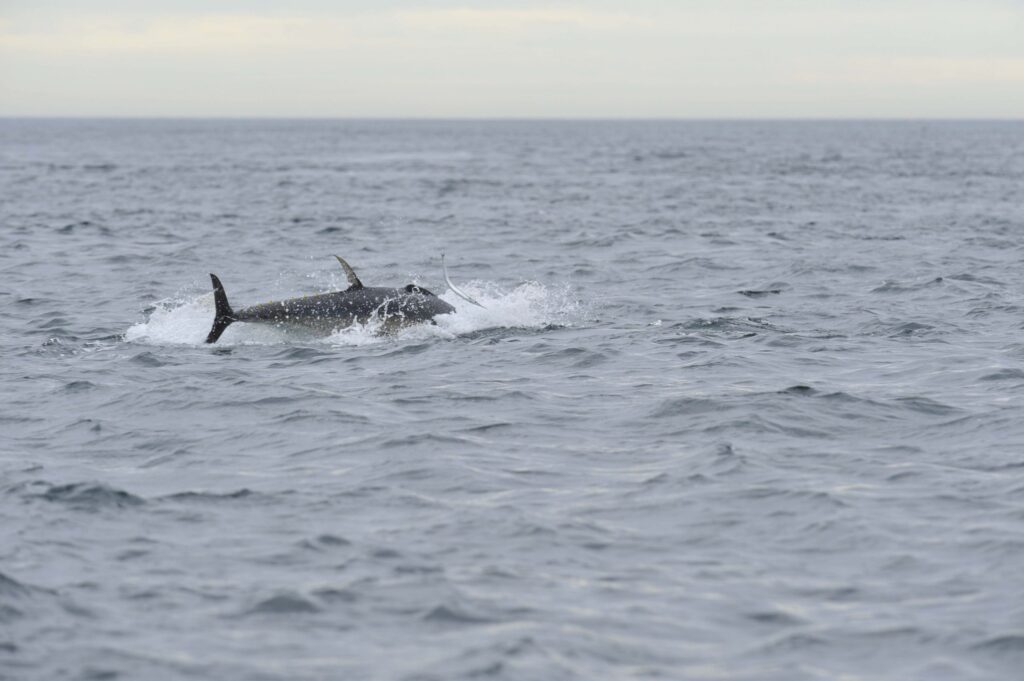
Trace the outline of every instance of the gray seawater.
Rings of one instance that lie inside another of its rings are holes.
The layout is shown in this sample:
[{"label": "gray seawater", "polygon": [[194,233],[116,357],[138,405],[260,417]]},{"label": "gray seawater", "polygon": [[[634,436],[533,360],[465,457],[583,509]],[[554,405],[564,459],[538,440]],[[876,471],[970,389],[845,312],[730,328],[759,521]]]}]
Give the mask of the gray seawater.
[{"label": "gray seawater", "polygon": [[[2,679],[860,679],[1019,679],[1024,650],[1024,124],[1011,122],[479,122],[3,120],[0,127],[0,674]],[[367,285],[421,284],[442,293],[440,251],[446,250],[453,278],[487,307],[479,310],[446,293],[458,313],[389,338],[358,328],[324,337],[238,323],[213,347],[201,343],[213,318],[208,272],[217,272],[236,306],[333,289],[345,281],[332,253],[348,258]]]}]

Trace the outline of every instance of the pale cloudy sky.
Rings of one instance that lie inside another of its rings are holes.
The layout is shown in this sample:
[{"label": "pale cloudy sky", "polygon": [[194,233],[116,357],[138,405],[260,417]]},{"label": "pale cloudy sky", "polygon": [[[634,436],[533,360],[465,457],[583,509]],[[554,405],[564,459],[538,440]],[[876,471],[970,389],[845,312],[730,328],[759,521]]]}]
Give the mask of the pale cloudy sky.
[{"label": "pale cloudy sky", "polygon": [[1024,0],[660,0],[548,2],[513,1],[309,0],[0,0],[0,115],[91,116],[482,117],[776,118],[781,117],[977,117],[1024,118]]}]

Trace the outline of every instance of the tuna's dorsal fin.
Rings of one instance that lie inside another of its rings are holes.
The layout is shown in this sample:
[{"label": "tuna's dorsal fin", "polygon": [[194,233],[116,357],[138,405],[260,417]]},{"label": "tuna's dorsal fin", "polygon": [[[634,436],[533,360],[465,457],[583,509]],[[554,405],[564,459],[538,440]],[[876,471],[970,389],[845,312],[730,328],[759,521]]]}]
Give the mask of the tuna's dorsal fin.
[{"label": "tuna's dorsal fin", "polygon": [[344,259],[339,256],[335,255],[336,258],[344,270],[350,286],[348,290],[355,290],[362,289],[363,285],[352,268]]}]

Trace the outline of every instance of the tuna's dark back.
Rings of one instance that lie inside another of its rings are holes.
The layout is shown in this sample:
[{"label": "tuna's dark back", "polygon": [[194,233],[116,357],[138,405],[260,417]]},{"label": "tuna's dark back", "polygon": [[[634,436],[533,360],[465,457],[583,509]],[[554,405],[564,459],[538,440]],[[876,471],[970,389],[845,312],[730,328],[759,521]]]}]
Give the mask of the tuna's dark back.
[{"label": "tuna's dark back", "polygon": [[432,294],[402,289],[377,287],[365,287],[356,290],[342,291],[277,301],[256,305],[237,311],[235,316],[238,321],[264,321],[306,323],[317,321],[336,321],[341,324],[358,322],[364,323],[372,317],[386,318],[395,316],[405,318],[408,322],[427,321],[439,314],[446,314],[454,311],[454,307]]}]

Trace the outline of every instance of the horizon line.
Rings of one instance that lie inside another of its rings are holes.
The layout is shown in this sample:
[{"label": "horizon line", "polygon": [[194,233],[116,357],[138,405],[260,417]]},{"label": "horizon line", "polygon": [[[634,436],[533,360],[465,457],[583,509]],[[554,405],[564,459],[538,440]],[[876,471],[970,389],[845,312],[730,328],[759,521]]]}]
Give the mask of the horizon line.
[{"label": "horizon line", "polygon": [[321,116],[285,115],[130,115],[89,114],[85,115],[53,114],[0,114],[0,120],[39,120],[178,121],[300,121],[317,122],[335,121],[368,122],[1008,122],[1024,122],[1024,115],[1018,117],[996,116],[966,116],[962,117],[936,116],[773,116],[758,117],[736,116],[486,116],[405,116],[395,115],[363,116],[325,115]]}]

